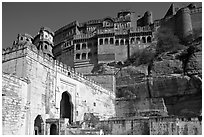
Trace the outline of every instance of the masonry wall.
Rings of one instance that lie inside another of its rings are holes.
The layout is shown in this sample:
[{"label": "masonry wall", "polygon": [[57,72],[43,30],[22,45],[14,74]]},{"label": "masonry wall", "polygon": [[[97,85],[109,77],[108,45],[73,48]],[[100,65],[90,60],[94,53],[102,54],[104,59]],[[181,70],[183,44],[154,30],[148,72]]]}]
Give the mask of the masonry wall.
[{"label": "masonry wall", "polygon": [[106,74],[102,75],[92,74],[87,74],[86,76],[101,84],[103,87],[110,90],[114,93],[115,93],[116,84],[115,81],[115,75],[113,74]]},{"label": "masonry wall", "polygon": [[24,79],[20,79],[11,75],[3,74],[2,81],[2,134],[5,135],[23,135],[27,134],[28,120],[28,111],[29,105],[27,101],[28,89],[28,83]]},{"label": "masonry wall", "polygon": [[166,106],[165,106],[163,98],[145,98],[127,99],[123,99],[121,98],[116,100],[116,116],[119,117],[124,117],[141,116],[158,115],[166,116],[168,112]]},{"label": "masonry wall", "polygon": [[149,126],[148,119],[143,118],[139,119],[141,118],[136,119],[138,118],[123,119],[119,118],[118,119],[114,119],[105,121],[100,121],[101,125],[100,125],[103,130],[106,136],[107,135],[149,135]]},{"label": "masonry wall", "polygon": [[200,8],[196,8],[198,9],[191,10],[191,17],[192,25],[193,29],[201,29],[202,27],[202,7]]},{"label": "masonry wall", "polygon": [[[30,102],[29,121],[28,134],[34,134],[34,122],[37,116],[40,115],[44,123],[47,118],[60,118],[60,102],[63,92],[68,92],[72,97],[72,102],[74,106],[73,114],[74,122],[83,120],[84,113],[92,113],[102,119],[106,119],[115,115],[115,110],[113,101],[115,96],[111,91],[105,89],[92,80],[86,78],[81,74],[78,73],[61,63],[57,61],[51,60],[53,59],[36,53],[36,48],[27,46],[27,48],[22,48],[22,49],[26,56],[21,59],[26,63],[23,66],[24,73],[20,73],[16,71],[19,75],[18,77],[22,77],[24,76],[28,77],[31,83],[29,89],[30,93],[27,98]],[[11,62],[12,64],[18,56],[17,56],[8,60],[4,60],[3,66],[3,70],[9,73],[14,71],[7,70],[4,68],[9,68]],[[17,59],[17,67],[20,65]],[[9,51],[8,54],[9,57]]]},{"label": "masonry wall", "polygon": [[155,118],[150,119],[150,134],[153,135],[201,135],[202,133],[202,121],[198,120],[198,118],[188,118],[190,119],[184,118],[168,117],[164,118],[166,117],[162,118]]}]

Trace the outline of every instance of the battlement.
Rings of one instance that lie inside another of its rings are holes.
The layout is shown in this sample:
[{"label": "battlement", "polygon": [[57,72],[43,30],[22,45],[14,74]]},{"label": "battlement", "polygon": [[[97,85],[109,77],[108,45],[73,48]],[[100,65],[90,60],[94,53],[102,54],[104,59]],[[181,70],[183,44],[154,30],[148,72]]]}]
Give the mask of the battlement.
[{"label": "battlement", "polygon": [[60,34],[58,33],[64,32],[62,31],[72,27],[76,25],[76,26],[80,26],[79,25],[78,21],[74,21],[64,26],[56,31],[55,30],[55,35]]},{"label": "battlement", "polygon": [[151,121],[162,122],[170,121],[173,122],[201,122],[202,121],[202,117],[201,116],[195,117],[191,117],[177,116],[155,116],[157,117],[154,116],[149,118]]},{"label": "battlement", "polygon": [[[115,35],[127,35],[128,33],[128,29],[124,29],[116,30],[114,28],[110,29],[106,30],[108,29],[99,29],[97,30],[97,34],[104,34],[115,33]],[[137,27],[136,30],[134,30],[130,29],[130,33],[145,32],[152,31],[150,27],[149,26],[146,26],[142,27]]]},{"label": "battlement", "polygon": [[[3,62],[4,62],[24,56],[30,56],[36,57],[44,63],[51,65],[53,68],[57,68],[57,71],[65,75],[74,79],[92,87],[99,89],[105,93],[111,95],[109,94],[113,94],[113,92],[112,92],[108,89],[103,88],[102,85],[89,78],[85,76],[81,73],[76,72],[74,69],[67,65],[57,60],[55,60],[51,57],[38,51],[35,46],[36,45],[31,46],[25,43],[26,44],[16,45],[3,49],[2,56],[3,54]],[[18,53],[19,51],[19,55]],[[14,53],[15,52],[17,53]]]},{"label": "battlement", "polygon": [[88,39],[93,37],[94,36],[96,35],[94,34],[82,34],[78,35],[74,35],[74,39]]},{"label": "battlement", "polygon": [[[31,46],[34,47],[36,46],[28,42],[23,42],[25,43],[21,43],[17,45],[13,45],[9,47],[3,49],[2,52],[2,56],[5,56],[7,54],[21,50],[25,49],[27,46],[28,43],[30,47]],[[4,62],[4,57],[3,60]]]},{"label": "battlement", "polygon": [[108,29],[109,30],[105,29],[99,29],[97,30],[97,34],[104,34],[115,33],[115,30],[112,28]]},{"label": "battlement", "polygon": [[180,15],[181,14],[186,13],[190,14],[190,9],[188,7],[184,7],[184,8],[179,9],[176,14],[176,15]]},{"label": "battlement", "polygon": [[96,19],[98,20],[90,20],[88,21],[83,23],[83,24],[92,25],[90,24],[95,24],[102,23],[102,20],[100,19]]},{"label": "battlement", "polygon": [[197,7],[199,8],[191,9],[190,12],[191,14],[200,13],[202,13],[202,7]]}]

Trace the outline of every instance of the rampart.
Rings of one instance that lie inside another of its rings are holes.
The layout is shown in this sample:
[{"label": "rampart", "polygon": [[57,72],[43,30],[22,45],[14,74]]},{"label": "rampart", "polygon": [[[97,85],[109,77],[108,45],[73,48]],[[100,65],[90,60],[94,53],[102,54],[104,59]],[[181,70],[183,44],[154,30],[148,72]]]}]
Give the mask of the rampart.
[{"label": "rampart", "polygon": [[100,126],[103,130],[106,135],[188,135],[201,135],[202,133],[202,121],[201,117],[179,117],[171,116],[173,117],[167,116],[163,116],[161,117],[141,117],[121,118],[114,118],[107,121],[100,121],[101,125]]},{"label": "rampart", "polygon": [[75,71],[74,69],[67,65],[57,60],[55,60],[51,57],[44,54],[40,52],[38,52],[35,46],[31,44],[29,45],[25,43],[23,46],[23,44],[19,45],[15,45],[11,47],[4,49],[3,48],[2,55],[2,61],[3,63],[11,60],[20,58],[24,57],[28,55],[28,51],[29,49],[31,52],[29,54],[35,54],[36,58],[39,58],[39,55],[42,59],[42,61],[48,64],[49,64],[54,68],[56,67],[58,72],[59,72],[65,75],[83,83],[92,87],[94,86],[95,87],[102,89],[104,89],[104,91],[109,91],[105,93],[107,94],[111,94],[114,92],[112,92],[108,89],[109,90],[105,90],[102,86],[102,85],[87,77],[82,74]]}]

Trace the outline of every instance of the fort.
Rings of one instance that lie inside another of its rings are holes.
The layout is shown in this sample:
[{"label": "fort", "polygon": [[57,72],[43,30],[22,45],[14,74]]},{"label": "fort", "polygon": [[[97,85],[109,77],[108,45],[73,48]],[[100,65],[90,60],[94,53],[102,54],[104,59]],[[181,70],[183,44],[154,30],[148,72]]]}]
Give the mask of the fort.
[{"label": "fort", "polygon": [[[155,35],[160,28],[164,27],[170,28],[174,34],[178,36],[181,41],[189,38],[197,30],[202,29],[202,7],[198,7],[194,4],[187,5],[183,7],[177,7],[172,3],[163,19],[157,20],[153,20],[153,13],[150,11],[145,12],[142,17],[137,18],[135,13],[127,10],[119,11],[116,17],[107,17],[81,23],[74,21],[53,32],[50,28],[44,27],[40,28],[38,34],[34,37],[28,34],[19,34],[12,46],[2,50],[2,131],[4,135],[51,135],[96,134],[111,134],[116,135],[123,134],[127,135],[144,134],[158,135],[159,134],[182,135],[187,134],[202,134],[202,100],[199,80],[195,83],[196,77],[189,77],[178,74],[153,77],[150,77],[145,66],[135,70],[130,67],[118,68],[107,64],[115,63],[116,64],[123,63],[127,60],[137,51],[148,47],[153,43],[157,43]],[[135,94],[130,98],[120,97],[119,92],[123,93],[130,91]],[[176,107],[178,103],[183,103],[183,108]],[[201,52],[195,54],[200,60]],[[181,66],[180,62],[176,62],[176,66]],[[102,65],[106,65],[105,71]],[[190,116],[185,116],[187,112]],[[192,108],[191,105],[197,106]]]}]

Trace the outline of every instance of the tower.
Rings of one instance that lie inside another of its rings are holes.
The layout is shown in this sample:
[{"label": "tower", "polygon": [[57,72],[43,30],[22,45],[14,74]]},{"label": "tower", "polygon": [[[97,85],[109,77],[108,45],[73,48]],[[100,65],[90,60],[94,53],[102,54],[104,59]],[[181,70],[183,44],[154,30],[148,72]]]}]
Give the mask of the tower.
[{"label": "tower", "polygon": [[144,26],[153,24],[153,21],[152,12],[148,11],[146,11],[144,15]]},{"label": "tower", "polygon": [[191,18],[190,11],[188,7],[184,7],[186,8],[181,8],[176,14],[176,32],[180,39],[184,39],[190,36],[192,33],[193,32]]},{"label": "tower", "polygon": [[54,44],[53,42],[54,32],[50,29],[46,27],[42,27],[38,33],[35,37],[33,42],[36,46],[40,53],[41,51],[42,53],[50,56],[53,57],[52,51]]},{"label": "tower", "polygon": [[13,45],[27,43],[25,42],[29,43],[32,43],[33,39],[33,37],[31,35],[27,34],[18,34],[17,41],[16,39],[13,43]]}]

